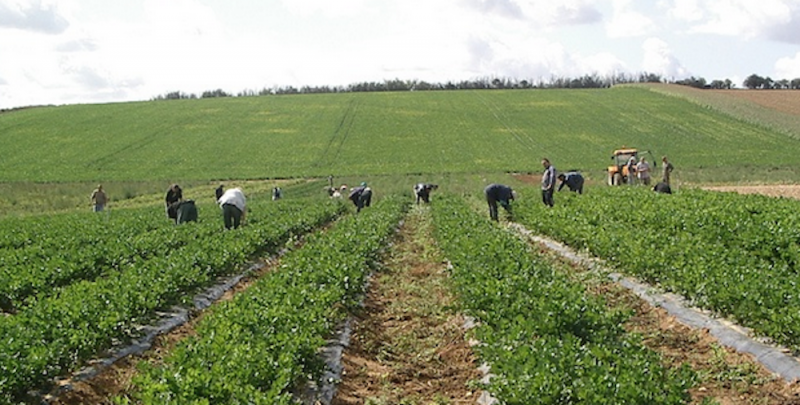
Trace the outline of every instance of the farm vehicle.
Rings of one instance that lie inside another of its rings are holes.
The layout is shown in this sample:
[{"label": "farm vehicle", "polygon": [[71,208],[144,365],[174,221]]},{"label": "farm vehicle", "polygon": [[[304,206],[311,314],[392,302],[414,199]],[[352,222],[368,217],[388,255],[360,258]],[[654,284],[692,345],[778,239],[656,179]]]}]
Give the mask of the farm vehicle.
[{"label": "farm vehicle", "polygon": [[635,158],[635,159],[638,164],[640,157],[648,157],[651,163],[651,169],[656,169],[656,163],[651,152],[649,151],[640,151],[635,148],[629,148],[623,147],[620,149],[614,150],[611,157],[613,164],[607,167],[607,185],[619,185],[628,183],[629,174],[627,164],[631,157]]}]

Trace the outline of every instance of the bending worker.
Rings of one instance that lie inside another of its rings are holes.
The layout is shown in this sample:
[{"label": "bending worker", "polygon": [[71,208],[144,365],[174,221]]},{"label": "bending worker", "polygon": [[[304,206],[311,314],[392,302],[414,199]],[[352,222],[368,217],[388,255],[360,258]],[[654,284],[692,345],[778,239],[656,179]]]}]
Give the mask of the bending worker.
[{"label": "bending worker", "polygon": [[582,194],[584,179],[581,174],[576,171],[571,171],[564,173],[560,173],[557,177],[561,182],[558,188],[558,191],[561,191],[564,186],[566,185],[570,191],[577,192],[580,194]]},{"label": "bending worker", "polygon": [[508,186],[500,184],[491,184],[486,187],[484,191],[489,207],[490,218],[495,221],[498,221],[498,203],[507,211],[509,215],[512,215],[511,201],[515,200],[516,193]]},{"label": "bending worker", "polygon": [[218,202],[222,210],[224,223],[226,229],[237,229],[245,219],[246,215],[246,199],[241,189],[236,188],[226,190],[218,200]]},{"label": "bending worker", "polygon": [[420,200],[424,201],[425,203],[429,203],[430,192],[438,188],[438,185],[434,184],[424,183],[419,183],[414,186],[414,191],[416,198],[416,203],[419,204]]},{"label": "bending worker", "polygon": [[371,202],[372,192],[371,188],[368,187],[366,182],[362,182],[360,186],[352,188],[350,193],[348,197],[354,204],[357,208],[357,212],[359,212],[365,207],[369,207]]}]

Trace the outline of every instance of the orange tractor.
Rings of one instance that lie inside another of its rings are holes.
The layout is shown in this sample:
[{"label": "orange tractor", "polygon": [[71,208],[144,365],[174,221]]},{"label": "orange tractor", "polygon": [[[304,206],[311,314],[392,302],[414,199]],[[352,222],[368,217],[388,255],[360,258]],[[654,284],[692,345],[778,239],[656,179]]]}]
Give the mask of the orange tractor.
[{"label": "orange tractor", "polygon": [[634,157],[638,164],[641,155],[647,155],[651,163],[651,170],[656,169],[656,163],[650,151],[640,151],[634,148],[628,148],[624,147],[614,151],[611,157],[614,163],[607,168],[607,181],[608,185],[616,185],[627,184],[629,175],[628,171],[627,164],[631,157]]}]

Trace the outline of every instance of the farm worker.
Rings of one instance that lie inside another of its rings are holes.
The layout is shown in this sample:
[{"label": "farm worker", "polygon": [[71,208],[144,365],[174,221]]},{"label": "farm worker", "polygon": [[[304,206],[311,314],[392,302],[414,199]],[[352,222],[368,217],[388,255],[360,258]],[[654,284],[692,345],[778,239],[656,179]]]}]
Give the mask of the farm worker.
[{"label": "farm worker", "polygon": [[666,183],[668,186],[670,183],[670,177],[672,170],[673,172],[674,167],[668,160],[667,156],[663,156],[662,159],[662,182]]},{"label": "farm worker", "polygon": [[438,188],[438,185],[434,184],[424,183],[417,183],[414,187],[414,191],[416,198],[416,203],[419,204],[420,200],[424,201],[425,203],[429,203],[430,192]]},{"label": "farm worker", "polygon": [[240,188],[233,188],[226,190],[217,201],[222,210],[223,214],[224,225],[226,229],[237,229],[245,219],[246,215],[246,199]]},{"label": "farm worker", "polygon": [[103,189],[102,185],[98,185],[96,189],[92,191],[91,198],[91,202],[93,206],[93,212],[103,212],[104,208],[108,201],[108,199]]},{"label": "farm worker", "polygon": [[165,197],[166,210],[168,218],[177,220],[177,207],[179,202],[183,200],[182,191],[178,184],[172,184],[168,190]]},{"label": "farm worker", "polygon": [[650,166],[648,162],[647,164],[646,158],[642,157],[640,161],[636,166],[636,173],[640,183],[649,186],[650,182]]},{"label": "farm worker", "polygon": [[348,197],[354,204],[357,208],[357,212],[359,212],[365,207],[369,207],[371,202],[372,192],[371,188],[368,187],[366,182],[362,182],[360,186],[352,188]]},{"label": "farm worker", "polygon": [[512,215],[511,201],[515,200],[516,194],[509,186],[499,184],[491,184],[484,189],[484,191],[489,207],[490,219],[498,222],[498,203],[507,211],[509,215]]},{"label": "farm worker", "polygon": [[661,193],[670,194],[672,194],[670,185],[664,182],[659,182],[654,186],[653,191]]},{"label": "farm worker", "polygon": [[282,198],[282,190],[278,187],[274,187],[272,191],[272,199],[273,201],[278,200]]},{"label": "farm worker", "polygon": [[557,191],[561,191],[565,185],[567,186],[570,191],[577,192],[582,195],[584,180],[583,176],[579,173],[575,171],[571,171],[566,173],[560,173],[557,177],[561,182]]},{"label": "farm worker", "polygon": [[180,224],[188,222],[196,222],[198,215],[196,206],[194,200],[184,200],[177,203],[176,216],[176,224]]},{"label": "farm worker", "polygon": [[552,207],[554,206],[553,195],[555,189],[556,173],[556,169],[547,158],[543,158],[541,163],[545,169],[542,178],[542,183],[541,187],[542,191],[542,200],[545,205]]},{"label": "farm worker", "polygon": [[634,185],[636,177],[635,178],[636,168],[636,158],[633,156],[631,156],[626,165],[627,169],[627,180],[629,185]]}]

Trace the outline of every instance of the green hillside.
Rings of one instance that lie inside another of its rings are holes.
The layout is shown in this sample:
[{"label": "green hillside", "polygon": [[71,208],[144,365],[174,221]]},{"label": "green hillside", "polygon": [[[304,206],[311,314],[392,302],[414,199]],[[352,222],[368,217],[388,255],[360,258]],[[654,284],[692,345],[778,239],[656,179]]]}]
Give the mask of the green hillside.
[{"label": "green hillside", "polygon": [[539,159],[547,155],[559,169],[578,168],[597,178],[602,176],[612,149],[625,145],[651,150],[657,155],[668,154],[687,180],[694,173],[742,173],[742,167],[750,171],[788,171],[792,177],[799,171],[796,155],[800,140],[686,101],[640,88],[616,88],[597,90],[522,90],[325,94],[165,101],[49,107],[0,114],[0,133],[4,147],[0,167],[0,182],[45,182],[243,179],[394,174],[540,171]]}]

